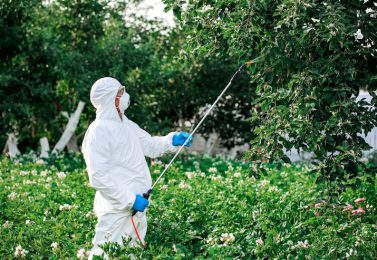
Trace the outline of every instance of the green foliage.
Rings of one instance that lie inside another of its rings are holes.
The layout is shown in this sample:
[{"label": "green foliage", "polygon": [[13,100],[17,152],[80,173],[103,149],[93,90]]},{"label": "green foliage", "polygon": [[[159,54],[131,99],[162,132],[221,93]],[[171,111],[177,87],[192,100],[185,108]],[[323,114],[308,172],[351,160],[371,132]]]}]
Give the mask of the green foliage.
[{"label": "green foliage", "polygon": [[[274,258],[283,259],[296,257],[300,258],[342,259],[351,256],[352,259],[372,259],[377,254],[376,239],[376,211],[377,203],[375,195],[376,177],[371,185],[364,177],[358,190],[347,189],[335,204],[321,200],[322,184],[315,184],[316,173],[311,175],[312,168],[304,165],[294,164],[284,164],[280,170],[274,165],[263,164],[267,176],[257,180],[249,174],[248,168],[256,165],[235,161],[225,161],[220,158],[184,156],[173,165],[153,192],[151,204],[148,210],[148,230],[146,238],[148,246],[145,250],[138,248],[121,248],[112,243],[104,246],[108,254],[118,259],[127,259],[128,254],[133,253],[137,259],[173,259],[236,258],[249,259]],[[81,249],[82,256],[91,249],[96,219],[92,211],[94,195],[94,189],[88,187],[89,183],[82,157],[71,154],[63,156],[53,157],[46,161],[34,159],[33,156],[23,156],[14,161],[2,156],[0,163],[0,240],[0,258],[12,258],[18,245],[28,251],[26,258],[47,258],[52,259],[75,258]],[[151,167],[152,178],[155,180],[165,166],[161,160]],[[365,214],[352,212],[359,208],[365,210]],[[365,201],[355,202],[359,197],[365,197]],[[54,242],[58,243],[56,250],[51,246]]]},{"label": "green foliage", "polygon": [[[172,9],[180,20],[182,27],[188,26],[192,29],[187,39],[186,51],[199,55],[215,55],[231,56],[245,61],[249,59],[258,58],[258,62],[250,66],[250,86],[255,87],[256,98],[251,101],[255,106],[250,119],[254,128],[250,151],[248,157],[253,160],[288,161],[282,149],[300,148],[305,151],[314,153],[318,162],[322,178],[332,181],[341,181],[358,174],[357,168],[362,164],[359,160],[362,151],[370,148],[359,135],[368,132],[377,125],[376,104],[377,55],[376,46],[377,8],[373,1],[311,1],[185,1],[163,0]],[[363,100],[356,102],[356,97],[361,88],[366,88],[373,97],[371,107]],[[330,193],[338,193],[338,189],[331,189]]]},{"label": "green foliage", "polygon": [[[150,132],[163,134],[177,127],[187,130],[183,123],[188,120],[197,119],[200,108],[214,101],[238,65],[238,60],[218,57],[212,58],[207,56],[188,59],[182,49],[185,44],[186,29],[167,29],[157,21],[149,21],[144,18],[135,16],[126,18],[135,22],[124,23],[124,12],[128,7],[130,1],[99,1],[95,0],[73,1],[61,0],[48,2],[20,0],[16,1],[3,1],[0,9],[1,15],[0,32],[2,37],[0,55],[0,98],[5,101],[0,104],[0,126],[4,133],[0,138],[0,144],[6,140],[5,133],[15,132],[19,139],[19,146],[22,152],[29,149],[39,150],[39,138],[47,136],[51,145],[57,142],[68,120],[60,113],[64,111],[73,112],[80,99],[86,103],[76,134],[82,138],[84,131],[96,115],[89,101],[89,90],[94,81],[103,76],[111,76],[117,78],[125,85],[131,96],[131,107],[126,111],[128,116]],[[250,97],[254,91],[239,91],[249,79],[242,74],[229,92],[230,98],[224,99],[203,127],[201,133],[219,132],[226,145],[231,146],[235,143],[243,143],[250,138],[249,123],[243,119],[250,117],[251,106]]]}]

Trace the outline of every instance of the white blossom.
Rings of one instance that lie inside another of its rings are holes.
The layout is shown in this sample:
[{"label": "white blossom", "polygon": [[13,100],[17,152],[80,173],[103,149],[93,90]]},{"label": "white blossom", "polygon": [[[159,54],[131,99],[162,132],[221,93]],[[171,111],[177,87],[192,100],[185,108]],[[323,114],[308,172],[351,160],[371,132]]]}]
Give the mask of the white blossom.
[{"label": "white blossom", "polygon": [[205,7],[204,5],[200,11],[199,9],[199,12],[204,13],[208,11],[213,9],[213,7],[209,5],[205,5]]},{"label": "white blossom", "polygon": [[57,174],[58,178],[62,179],[66,177],[66,174],[63,172],[58,172]]},{"label": "white blossom", "polygon": [[92,211],[89,211],[86,215],[87,218],[91,217],[90,216],[94,215]]},{"label": "white blossom", "polygon": [[377,17],[377,12],[375,11],[371,8],[367,8],[366,11],[367,14],[370,14],[370,17],[375,18]]},{"label": "white blossom", "polygon": [[346,258],[350,258],[352,256],[357,256],[357,250],[355,250],[351,248],[347,254],[346,252]]},{"label": "white blossom", "polygon": [[198,176],[203,177],[205,177],[206,176],[204,172],[200,172],[199,171]]},{"label": "white blossom", "polygon": [[65,205],[60,205],[59,208],[59,210],[63,211],[64,210],[70,210],[74,208],[76,208],[78,207],[74,205],[64,204]]},{"label": "white blossom", "polygon": [[220,240],[225,244],[223,245],[227,245],[233,242],[234,242],[235,238],[233,234],[231,233],[224,233],[222,234],[221,235]]},{"label": "white blossom", "polygon": [[274,186],[272,186],[267,190],[270,192],[280,192],[281,191],[278,187]]},{"label": "white blossom", "polygon": [[208,170],[208,172],[213,173],[217,173],[217,168],[213,167],[210,167]]},{"label": "white blossom", "polygon": [[3,225],[4,228],[9,228],[11,225],[12,224],[8,221],[6,221]]},{"label": "white blossom", "polygon": [[191,178],[195,177],[195,173],[193,172],[186,172],[187,177],[190,179],[193,179]]},{"label": "white blossom", "polygon": [[205,240],[207,244],[212,245],[216,244],[216,239],[212,237],[209,237]]},{"label": "white blossom", "polygon": [[310,246],[307,240],[303,241],[305,242],[299,241],[298,240],[296,247],[299,248],[308,248]]},{"label": "white blossom", "polygon": [[22,170],[18,173],[21,175],[26,176],[24,175],[29,175],[29,172],[27,171]]},{"label": "white blossom", "polygon": [[14,255],[17,258],[25,258],[27,253],[28,253],[28,251],[22,248],[21,245],[18,245],[16,248]]},{"label": "white blossom", "polygon": [[37,164],[41,164],[39,165],[45,164],[44,160],[40,159],[39,159],[34,162]]},{"label": "white blossom", "polygon": [[263,187],[267,186],[269,184],[269,180],[261,180],[260,182],[260,186]]},{"label": "white blossom", "polygon": [[354,33],[354,36],[356,40],[360,40],[364,38],[363,33],[362,35],[361,29],[358,29],[356,33]]},{"label": "white blossom", "polygon": [[28,219],[25,221],[26,226],[27,225],[31,225],[36,223],[35,222]]},{"label": "white blossom", "polygon": [[53,242],[51,245],[52,250],[56,250],[58,247],[58,243],[57,242]]},{"label": "white blossom", "polygon": [[236,172],[234,175],[234,177],[241,177],[241,173],[240,172]]},{"label": "white blossom", "polygon": [[11,200],[15,200],[17,196],[17,193],[13,192],[11,192],[8,196],[9,199]]},{"label": "white blossom", "polygon": [[81,260],[85,259],[85,249],[82,248],[78,250],[77,255],[76,255],[79,260]]},{"label": "white blossom", "polygon": [[191,186],[187,184],[183,181],[181,181],[178,187],[182,189],[187,189],[185,188],[191,189]]},{"label": "white blossom", "polygon": [[259,245],[263,245],[264,241],[263,243],[263,240],[260,238],[256,240],[256,244]]},{"label": "white blossom", "polygon": [[219,175],[215,176],[210,176],[210,179],[214,181],[221,181],[223,177]]},{"label": "white blossom", "polygon": [[47,170],[43,170],[42,172],[41,170],[40,176],[42,177],[46,177],[48,173],[48,171]]}]

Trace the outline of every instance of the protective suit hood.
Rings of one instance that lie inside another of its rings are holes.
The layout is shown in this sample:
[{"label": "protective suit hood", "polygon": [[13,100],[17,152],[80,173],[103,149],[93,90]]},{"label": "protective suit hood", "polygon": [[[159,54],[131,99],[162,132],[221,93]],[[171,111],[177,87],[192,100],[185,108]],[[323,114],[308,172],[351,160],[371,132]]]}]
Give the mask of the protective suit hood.
[{"label": "protective suit hood", "polygon": [[122,86],[120,82],[116,79],[111,77],[105,77],[96,81],[91,88],[90,95],[90,100],[93,105],[96,109],[96,119],[106,119],[120,121],[120,118],[117,112],[115,105],[115,99],[118,89]]}]

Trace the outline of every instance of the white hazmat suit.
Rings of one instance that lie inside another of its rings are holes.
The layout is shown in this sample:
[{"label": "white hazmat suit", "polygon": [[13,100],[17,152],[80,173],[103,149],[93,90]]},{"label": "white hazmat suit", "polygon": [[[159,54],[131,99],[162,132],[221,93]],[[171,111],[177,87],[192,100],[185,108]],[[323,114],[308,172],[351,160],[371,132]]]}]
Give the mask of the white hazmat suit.
[{"label": "white hazmat suit", "polygon": [[[152,136],[142,129],[135,123],[122,114],[122,121],[115,107],[115,98],[121,85],[115,78],[102,78],[95,82],[90,91],[90,101],[96,109],[96,118],[90,125],[86,132],[82,146],[82,151],[87,167],[89,178],[90,186],[96,189],[94,204],[94,211],[98,219],[95,235],[92,242],[93,246],[89,259],[94,255],[101,255],[103,251],[98,245],[109,241],[118,243],[122,245],[122,237],[132,237],[130,246],[134,246],[137,239],[131,221],[131,214],[136,194],[143,194],[151,188],[152,182],[145,156],[153,158],[157,157],[168,151],[173,152],[179,148],[172,145],[173,132],[165,136]],[[143,241],[147,231],[146,211],[136,213],[134,220],[141,238]]]}]

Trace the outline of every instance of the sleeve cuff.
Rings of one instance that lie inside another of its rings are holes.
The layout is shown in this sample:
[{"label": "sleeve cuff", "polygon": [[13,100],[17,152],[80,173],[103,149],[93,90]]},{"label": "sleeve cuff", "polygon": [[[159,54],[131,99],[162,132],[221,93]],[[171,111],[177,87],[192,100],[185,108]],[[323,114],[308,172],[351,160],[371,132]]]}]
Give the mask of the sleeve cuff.
[{"label": "sleeve cuff", "polygon": [[133,192],[132,191],[128,198],[128,203],[126,203],[130,206],[128,207],[126,208],[129,208],[131,211],[132,209],[136,199],[136,194]]},{"label": "sleeve cuff", "polygon": [[166,137],[166,140],[167,150],[171,152],[175,152],[178,151],[179,147],[180,146],[174,146],[173,144],[173,140],[172,140],[174,135],[179,132],[174,131],[176,132],[174,132],[169,133]]}]

